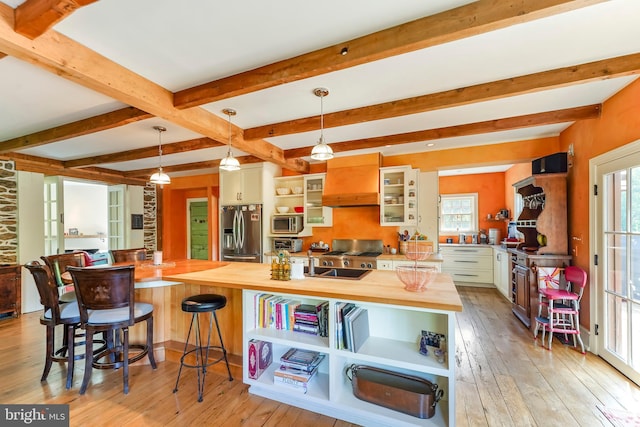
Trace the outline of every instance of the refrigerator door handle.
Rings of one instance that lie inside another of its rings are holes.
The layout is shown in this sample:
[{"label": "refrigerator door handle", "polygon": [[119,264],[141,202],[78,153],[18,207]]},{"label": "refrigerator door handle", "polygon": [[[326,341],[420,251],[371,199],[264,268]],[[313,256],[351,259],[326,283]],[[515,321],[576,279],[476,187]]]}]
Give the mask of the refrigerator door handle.
[{"label": "refrigerator door handle", "polygon": [[238,212],[234,210],[234,215],[232,228],[233,232],[233,242],[234,250],[238,248],[238,233],[237,229],[238,219]]},{"label": "refrigerator door handle", "polygon": [[245,233],[245,221],[244,214],[243,214],[239,212],[238,215],[239,219],[238,224],[239,222],[239,247],[242,248],[244,247]]}]

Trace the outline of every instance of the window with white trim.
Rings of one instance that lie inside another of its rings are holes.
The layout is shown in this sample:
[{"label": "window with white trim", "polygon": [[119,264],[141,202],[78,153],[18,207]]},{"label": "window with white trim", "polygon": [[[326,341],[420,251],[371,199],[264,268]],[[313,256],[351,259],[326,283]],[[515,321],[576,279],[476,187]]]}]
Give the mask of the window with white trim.
[{"label": "window with white trim", "polygon": [[466,193],[464,194],[453,194],[441,195],[440,212],[440,232],[444,234],[448,233],[469,232],[478,232],[478,193]]}]

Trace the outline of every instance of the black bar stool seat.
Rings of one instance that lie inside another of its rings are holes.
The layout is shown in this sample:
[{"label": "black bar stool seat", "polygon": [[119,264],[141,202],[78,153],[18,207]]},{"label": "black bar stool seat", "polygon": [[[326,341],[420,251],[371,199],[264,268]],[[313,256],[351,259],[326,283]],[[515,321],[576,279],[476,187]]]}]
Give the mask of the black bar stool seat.
[{"label": "black bar stool seat", "polygon": [[[197,369],[198,383],[198,402],[202,402],[203,398],[204,386],[207,369],[210,366],[224,360],[228,371],[229,381],[233,380],[227,356],[217,318],[216,311],[225,307],[227,301],[225,296],[216,294],[200,294],[185,298],[182,302],[182,312],[192,313],[192,317],[183,353],[180,360],[180,366],[175,386],[173,392],[178,392],[178,385],[182,369],[184,367]],[[202,340],[198,318],[199,313],[210,313],[209,328],[206,344],[205,346]],[[218,336],[220,345],[211,345],[211,336],[214,320]],[[189,350],[189,341],[195,324],[195,347]],[[209,350],[216,350],[221,352],[221,357],[209,359]],[[185,362],[185,359],[191,355],[195,356],[195,364]]]}]

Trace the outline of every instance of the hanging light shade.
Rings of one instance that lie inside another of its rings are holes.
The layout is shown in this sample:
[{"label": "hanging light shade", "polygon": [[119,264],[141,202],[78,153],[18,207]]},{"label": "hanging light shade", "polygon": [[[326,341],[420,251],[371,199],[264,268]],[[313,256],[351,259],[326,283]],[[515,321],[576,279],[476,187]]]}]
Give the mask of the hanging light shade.
[{"label": "hanging light shade", "polygon": [[159,167],[158,172],[151,175],[150,179],[150,183],[162,185],[166,184],[170,184],[171,181],[169,176],[163,172],[162,165],[162,143],[161,138],[162,132],[166,132],[166,128],[161,126],[155,126],[152,128],[158,131],[159,139]]},{"label": "hanging light shade", "polygon": [[328,160],[334,157],[333,151],[329,145],[325,142],[323,134],[324,121],[323,116],[323,98],[329,94],[328,89],[324,88],[317,88],[313,91],[316,96],[320,97],[321,103],[321,113],[320,117],[321,121],[320,132],[320,136],[317,144],[313,148],[311,154],[311,159],[315,160],[324,161]]},{"label": "hanging light shade", "polygon": [[231,148],[232,133],[231,128],[231,117],[236,115],[236,111],[229,108],[225,108],[222,112],[228,116],[228,149],[226,157],[221,160],[218,168],[227,171],[234,171],[240,169],[240,164],[238,160],[232,155]]}]

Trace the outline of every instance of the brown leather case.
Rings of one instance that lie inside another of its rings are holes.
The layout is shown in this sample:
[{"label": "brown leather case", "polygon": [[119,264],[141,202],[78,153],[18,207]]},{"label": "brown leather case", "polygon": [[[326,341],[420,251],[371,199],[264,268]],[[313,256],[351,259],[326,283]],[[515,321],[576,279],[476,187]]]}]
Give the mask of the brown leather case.
[{"label": "brown leather case", "polygon": [[444,393],[442,389],[438,390],[438,385],[422,378],[369,366],[353,364],[347,369],[346,374],[352,384],[353,394],[359,399],[382,406],[420,418],[430,418],[434,416],[437,403]]}]

